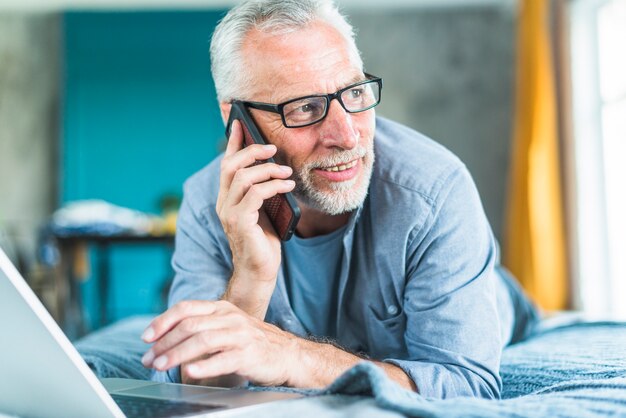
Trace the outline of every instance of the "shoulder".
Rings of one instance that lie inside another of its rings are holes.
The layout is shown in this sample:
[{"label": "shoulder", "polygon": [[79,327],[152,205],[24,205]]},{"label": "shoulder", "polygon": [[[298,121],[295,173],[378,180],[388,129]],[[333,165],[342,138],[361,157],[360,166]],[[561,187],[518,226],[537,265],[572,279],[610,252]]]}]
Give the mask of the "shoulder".
[{"label": "shoulder", "polygon": [[375,166],[372,178],[373,193],[376,188],[397,189],[399,193],[416,195],[430,203],[434,203],[443,189],[452,182],[453,177],[466,172],[465,165],[452,152],[428,137],[408,127],[384,118],[378,117],[375,138]]},{"label": "shoulder", "polygon": [[219,190],[220,166],[223,154],[221,154],[200,170],[186,180],[183,187],[185,200],[195,213],[202,213],[215,207]]}]

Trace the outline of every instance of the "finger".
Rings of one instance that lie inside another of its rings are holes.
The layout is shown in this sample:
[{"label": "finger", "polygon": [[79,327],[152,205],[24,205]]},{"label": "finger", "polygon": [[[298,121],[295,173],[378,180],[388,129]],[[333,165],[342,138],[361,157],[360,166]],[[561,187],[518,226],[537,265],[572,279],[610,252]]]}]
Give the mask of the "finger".
[{"label": "finger", "polygon": [[231,127],[230,135],[228,139],[227,146],[225,152],[225,157],[232,155],[243,148],[243,135],[242,128],[241,124],[239,120],[234,120]]},{"label": "finger", "polygon": [[199,379],[215,377],[238,373],[242,365],[241,351],[235,350],[231,351],[219,352],[209,358],[196,361],[185,366],[185,371],[188,376],[194,379]]},{"label": "finger", "polygon": [[166,352],[194,335],[202,332],[228,329],[233,328],[238,323],[236,315],[226,313],[223,315],[199,316],[187,318],[179,322],[172,330],[168,332],[155,343],[145,354],[142,358],[142,364],[146,367],[151,367],[155,358],[157,358]]},{"label": "finger", "polygon": [[251,186],[241,201],[239,206],[249,211],[258,211],[263,205],[264,201],[278,194],[292,191],[295,186],[295,182],[292,180],[281,180],[277,179]]},{"label": "finger", "polygon": [[235,174],[240,169],[252,166],[256,162],[266,160],[274,155],[277,150],[276,146],[271,144],[265,145],[257,144],[253,144],[241,149],[241,148],[229,155],[225,155],[221,162],[220,173],[220,192],[223,190],[227,191],[229,188]]},{"label": "finger", "polygon": [[149,343],[153,342],[161,338],[164,334],[168,332],[182,320],[188,317],[203,315],[212,315],[218,308],[222,307],[221,301],[214,302],[210,301],[181,301],[153,320],[143,333],[142,338],[144,342]]},{"label": "finger", "polygon": [[211,355],[224,351],[238,350],[245,337],[240,330],[230,329],[225,329],[205,331],[195,334],[189,338],[164,353],[155,359],[153,366],[156,369],[162,371],[190,362],[204,356]]},{"label": "finger", "polygon": [[280,193],[286,193],[291,191],[295,186],[295,182],[291,180],[272,180],[267,182],[256,184],[250,187],[246,194],[239,204],[229,208],[228,213],[220,218],[225,231],[228,233],[233,232],[238,232],[246,234],[255,233],[257,227],[259,232],[273,230],[268,228],[269,224],[263,217],[260,224],[260,217],[264,214],[260,210],[264,201]]},{"label": "finger", "polygon": [[229,189],[228,194],[225,199],[225,207],[231,207],[237,205],[252,185],[259,183],[265,182],[272,179],[286,179],[292,174],[293,170],[288,166],[279,165],[274,163],[266,163],[239,170],[235,174]]}]

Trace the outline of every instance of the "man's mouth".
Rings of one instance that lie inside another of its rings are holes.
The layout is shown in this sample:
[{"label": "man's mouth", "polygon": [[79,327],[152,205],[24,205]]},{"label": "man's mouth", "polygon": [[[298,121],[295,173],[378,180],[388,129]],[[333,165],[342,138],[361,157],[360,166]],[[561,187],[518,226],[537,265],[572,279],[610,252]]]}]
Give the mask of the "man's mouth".
[{"label": "man's mouth", "polygon": [[349,169],[352,168],[357,165],[358,161],[359,160],[353,160],[353,161],[335,166],[331,167],[322,167],[319,169],[328,172],[341,172]]}]

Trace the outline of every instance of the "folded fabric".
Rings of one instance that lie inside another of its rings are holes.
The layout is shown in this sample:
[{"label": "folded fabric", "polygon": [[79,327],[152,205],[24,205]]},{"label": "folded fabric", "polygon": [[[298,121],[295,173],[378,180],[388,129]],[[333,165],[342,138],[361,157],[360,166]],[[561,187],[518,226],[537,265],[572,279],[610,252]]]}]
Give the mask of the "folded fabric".
[{"label": "folded fabric", "polygon": [[378,406],[415,417],[585,417],[626,416],[626,323],[601,322],[597,323],[581,323],[544,331],[519,344],[507,348],[504,353],[501,370],[503,379],[503,400],[497,401],[472,398],[457,398],[445,400],[428,399],[404,389],[389,379],[381,369],[370,363],[361,363],[344,374],[323,392],[373,396]]},{"label": "folded fabric", "polygon": [[150,215],[142,212],[114,205],[102,200],[84,200],[69,203],[54,213],[50,227],[55,234],[60,236],[82,234],[114,235],[125,232],[137,234],[147,234],[153,229],[153,221]]}]

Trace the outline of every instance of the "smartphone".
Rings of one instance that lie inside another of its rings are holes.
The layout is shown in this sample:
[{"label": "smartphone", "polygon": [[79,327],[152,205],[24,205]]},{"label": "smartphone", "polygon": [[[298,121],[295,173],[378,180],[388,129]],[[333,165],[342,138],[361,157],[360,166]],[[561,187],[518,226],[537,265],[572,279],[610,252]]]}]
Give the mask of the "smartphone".
[{"label": "smartphone", "polygon": [[[280,239],[285,242],[290,239],[295,231],[298,222],[300,218],[301,212],[293,195],[289,193],[278,194],[264,201],[263,208]],[[249,111],[241,101],[233,101],[228,122],[226,128],[226,135],[229,139],[232,124],[234,120],[239,120],[243,129],[244,137],[244,147],[253,144],[268,144],[255,124]],[[270,158],[269,159],[255,162],[255,164],[274,163],[274,159]]]}]

